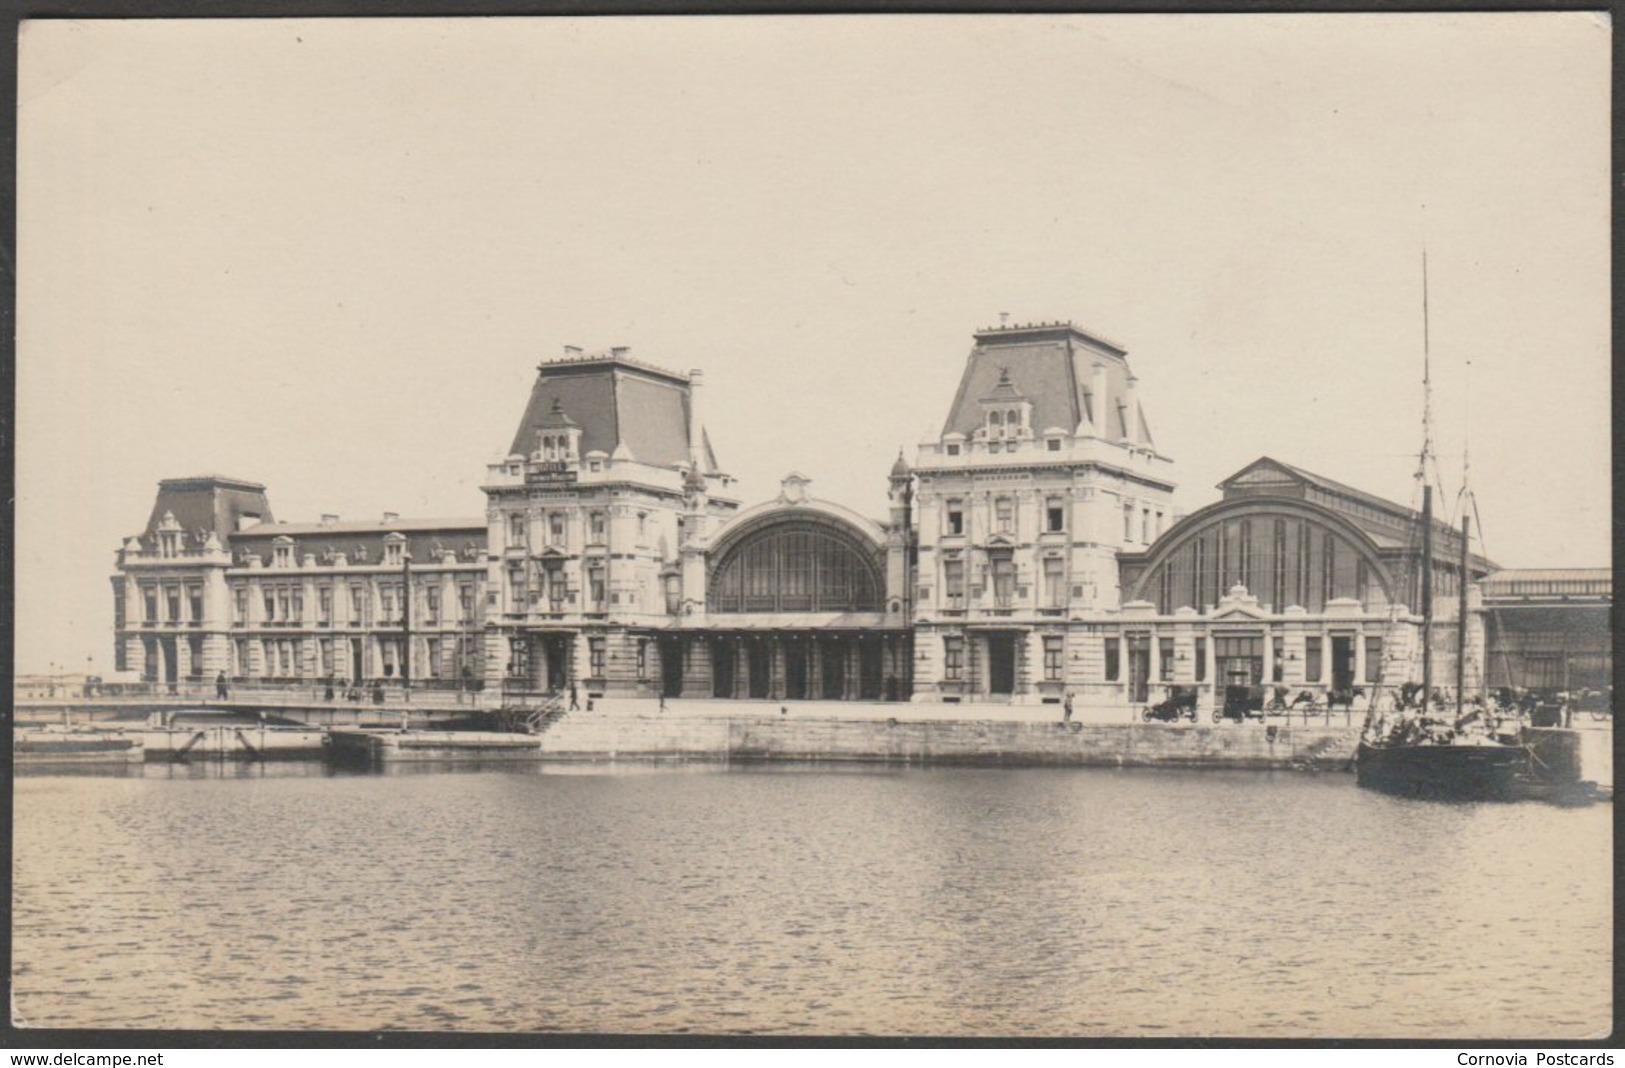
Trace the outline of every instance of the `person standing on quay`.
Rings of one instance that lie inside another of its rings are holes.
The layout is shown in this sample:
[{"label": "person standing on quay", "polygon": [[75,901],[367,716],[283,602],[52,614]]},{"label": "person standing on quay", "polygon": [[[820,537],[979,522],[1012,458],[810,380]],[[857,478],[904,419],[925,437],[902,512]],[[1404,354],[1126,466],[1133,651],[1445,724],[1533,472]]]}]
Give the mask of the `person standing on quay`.
[{"label": "person standing on quay", "polygon": [[1070,723],[1073,716],[1073,695],[1069,689],[1065,694],[1063,704],[1064,713],[1063,718],[1063,722]]},{"label": "person standing on quay", "polygon": [[569,692],[570,696],[569,711],[577,711],[580,709],[577,686],[572,681]]},{"label": "person standing on quay", "polygon": [[659,691],[657,713],[665,713],[667,709],[667,703],[666,696],[663,689]]},{"label": "person standing on quay", "polygon": [[226,677],[223,670],[217,673],[216,683],[217,697],[219,699],[224,700],[229,698],[229,690]]}]

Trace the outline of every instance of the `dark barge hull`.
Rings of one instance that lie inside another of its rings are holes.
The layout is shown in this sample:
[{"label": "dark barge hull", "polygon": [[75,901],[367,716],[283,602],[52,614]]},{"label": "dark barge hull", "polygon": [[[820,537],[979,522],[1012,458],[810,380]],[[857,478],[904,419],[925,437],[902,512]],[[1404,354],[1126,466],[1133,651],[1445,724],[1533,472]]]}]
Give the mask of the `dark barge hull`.
[{"label": "dark barge hull", "polygon": [[1530,763],[1528,751],[1522,746],[1411,745],[1371,746],[1361,741],[1357,750],[1355,768],[1358,785],[1404,796],[1461,800],[1516,800],[1524,795],[1520,785],[1527,778]]}]

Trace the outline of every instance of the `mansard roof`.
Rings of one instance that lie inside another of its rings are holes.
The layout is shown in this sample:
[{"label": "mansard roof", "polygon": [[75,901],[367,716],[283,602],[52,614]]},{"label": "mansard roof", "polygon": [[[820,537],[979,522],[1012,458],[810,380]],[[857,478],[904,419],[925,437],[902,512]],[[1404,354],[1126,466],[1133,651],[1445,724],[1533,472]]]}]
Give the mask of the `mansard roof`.
[{"label": "mansard roof", "polygon": [[[580,454],[598,451],[611,455],[622,445],[636,462],[673,469],[688,462],[689,423],[691,416],[689,376],[630,359],[621,349],[541,363],[524,413],[513,438],[509,454],[529,455],[537,449],[536,434],[538,428],[577,425],[581,428]],[[708,440],[701,434],[707,474],[720,473]]]},{"label": "mansard roof", "polygon": [[150,539],[167,514],[173,515],[175,523],[189,535],[204,531],[213,532],[222,544],[245,521],[258,522],[272,519],[265,486],[259,483],[213,474],[162,479],[143,534]]},{"label": "mansard roof", "polygon": [[[1087,419],[1092,425],[1096,410],[1108,413],[1106,438],[1122,439],[1126,430],[1120,407],[1127,402],[1128,369],[1125,349],[1068,323],[1044,323],[990,328],[978,331],[942,434],[971,434],[984,423],[983,400],[1007,395],[1033,402],[1031,425],[1035,428],[1061,427],[1070,432]],[[1094,397],[1094,368],[1098,364],[1106,370],[1106,397]],[[1151,442],[1142,413],[1140,441]]]}]

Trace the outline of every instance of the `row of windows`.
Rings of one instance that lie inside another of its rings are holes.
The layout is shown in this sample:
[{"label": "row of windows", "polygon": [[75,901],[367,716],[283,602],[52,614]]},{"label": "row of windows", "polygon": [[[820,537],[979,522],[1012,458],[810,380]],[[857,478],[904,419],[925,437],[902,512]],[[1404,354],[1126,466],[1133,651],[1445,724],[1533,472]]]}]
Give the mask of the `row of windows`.
[{"label": "row of windows", "polygon": [[[371,677],[375,672],[385,678],[403,675],[403,645],[400,639],[374,638],[376,657],[368,657],[369,649],[360,640],[321,638],[314,641],[314,662],[306,664],[307,642],[297,639],[265,639],[251,645],[250,639],[234,639],[231,648],[231,675],[283,678]],[[414,638],[412,669],[415,677],[431,679],[444,677],[447,669],[446,656],[453,657],[452,676],[461,676],[476,665],[479,647],[473,639],[444,640],[434,637]],[[261,658],[256,670],[251,653],[257,648]]]},{"label": "row of windows", "polygon": [[[993,501],[992,532],[1008,534],[1014,536],[1018,534],[1017,513],[1014,499],[1009,496],[999,496]],[[1047,533],[1059,533],[1067,530],[1067,511],[1065,498],[1061,496],[1047,496],[1043,503],[1043,531]],[[967,532],[965,506],[962,498],[949,498],[945,500],[943,532],[948,535],[963,535]],[[1156,514],[1160,525],[1162,513]]]},{"label": "row of windows", "polygon": [[141,586],[145,622],[204,622],[205,613],[202,587],[198,585],[161,587],[145,583]]},{"label": "row of windows", "polygon": [[[568,513],[563,511],[552,511],[545,514],[539,521],[539,525],[547,530],[547,544],[560,547],[568,547]],[[508,515],[508,544],[512,547],[529,547],[530,538],[528,517],[525,513],[515,512]],[[603,510],[594,510],[587,513],[587,536],[589,544],[602,544],[606,542],[608,529],[608,513]],[[643,544],[648,534],[648,512],[638,512],[637,517],[637,538],[639,544]]]},{"label": "row of windows", "polygon": [[[994,608],[1012,608],[1024,594],[1016,582],[1017,574],[1013,557],[1007,553],[994,553],[989,562]],[[1052,608],[1066,607],[1067,602],[1066,560],[1058,556],[1042,558],[1042,583],[1040,589],[1040,606]],[[951,610],[963,609],[966,605],[965,561],[957,558],[945,558],[942,565],[943,606]]]},{"label": "row of windows", "polygon": [[[1247,685],[1262,684],[1261,637],[1222,637],[1215,639],[1214,657],[1219,661],[1219,677],[1238,682],[1234,668],[1239,661]],[[1065,639],[1058,635],[1045,635],[1043,640],[1043,681],[1063,682]],[[966,671],[966,639],[960,635],[943,637],[945,680],[963,681]],[[1104,638],[1104,681],[1122,681],[1124,639]],[[1305,639],[1305,683],[1322,683],[1323,638],[1309,637]],[[1366,636],[1364,683],[1374,684],[1380,680],[1383,640],[1380,636]],[[1176,654],[1174,638],[1158,637],[1158,681],[1171,682],[1175,679]],[[1149,672],[1149,637],[1127,638],[1130,656],[1137,660],[1136,681],[1144,681]],[[1199,683],[1207,680],[1207,638],[1194,639],[1194,680]],[[1275,636],[1272,640],[1272,682],[1284,681],[1286,662],[1283,639]],[[1352,672],[1351,663],[1345,669]]]},{"label": "row of windows", "polygon": [[[986,443],[987,451],[991,454],[996,454],[1004,451],[1015,452],[1024,442],[1013,440],[1004,441],[993,440]],[[1058,436],[1052,436],[1044,440],[1045,451],[1060,452],[1062,448],[1062,439]],[[962,444],[958,442],[950,442],[945,444],[945,454],[949,456],[960,456],[962,452]]]},{"label": "row of windows", "polygon": [[[397,625],[403,622],[404,599],[400,582],[377,583],[380,607],[377,620],[371,618],[371,590],[368,585],[359,583],[339,587],[339,615],[335,618],[335,587],[329,583],[316,586],[316,624],[323,626],[337,624],[352,625]],[[263,611],[261,622],[297,624],[304,623],[304,590],[300,584],[262,585]],[[442,621],[442,590],[437,583],[413,589],[416,596],[414,621],[434,626]],[[473,582],[462,582],[456,587],[461,620],[475,620],[476,594]],[[251,590],[246,585],[234,587],[233,619],[236,624],[249,624]]]}]

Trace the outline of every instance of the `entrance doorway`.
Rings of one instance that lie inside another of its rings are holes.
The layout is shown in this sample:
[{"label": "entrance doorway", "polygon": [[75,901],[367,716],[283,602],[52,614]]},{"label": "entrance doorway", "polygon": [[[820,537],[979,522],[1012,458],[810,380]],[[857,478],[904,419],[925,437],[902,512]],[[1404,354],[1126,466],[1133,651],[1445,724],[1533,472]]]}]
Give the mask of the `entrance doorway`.
[{"label": "entrance doorway", "polygon": [[712,686],[712,696],[719,698],[732,698],[736,696],[735,687],[736,643],[730,639],[716,639],[711,644]]},{"label": "entrance doorway", "polygon": [[572,647],[572,635],[560,633],[542,635],[540,641],[543,663],[543,678],[539,680],[548,692],[561,692],[569,688]]},{"label": "entrance doorway", "polygon": [[844,698],[847,650],[845,642],[826,640],[821,646],[821,693],[825,700]]},{"label": "entrance doorway", "polygon": [[797,700],[804,699],[808,696],[808,651],[806,643],[798,638],[788,638],[783,641],[786,677],[785,682],[785,698]]},{"label": "entrance doorway", "polygon": [[350,679],[359,681],[365,677],[364,662],[363,639],[359,638],[351,638],[349,642],[350,648]]},{"label": "entrance doorway", "polygon": [[661,665],[661,692],[664,697],[673,698],[681,696],[683,682],[683,647],[681,638],[661,639],[659,646]]},{"label": "entrance doorway", "polygon": [[989,692],[994,695],[1012,695],[1015,691],[1015,641],[1016,635],[1012,633],[994,633],[987,636],[989,675]]},{"label": "entrance doorway", "polygon": [[1354,652],[1352,636],[1334,636],[1331,640],[1331,680],[1333,693],[1341,693],[1351,691],[1354,684]]},{"label": "entrance doorway", "polygon": [[771,681],[771,656],[770,647],[762,641],[753,639],[747,644],[747,654],[749,681],[748,697],[755,699],[765,699],[769,696]]},{"label": "entrance doorway", "polygon": [[1136,704],[1148,701],[1148,687],[1150,672],[1150,636],[1145,634],[1131,635],[1127,637],[1129,701]]}]

